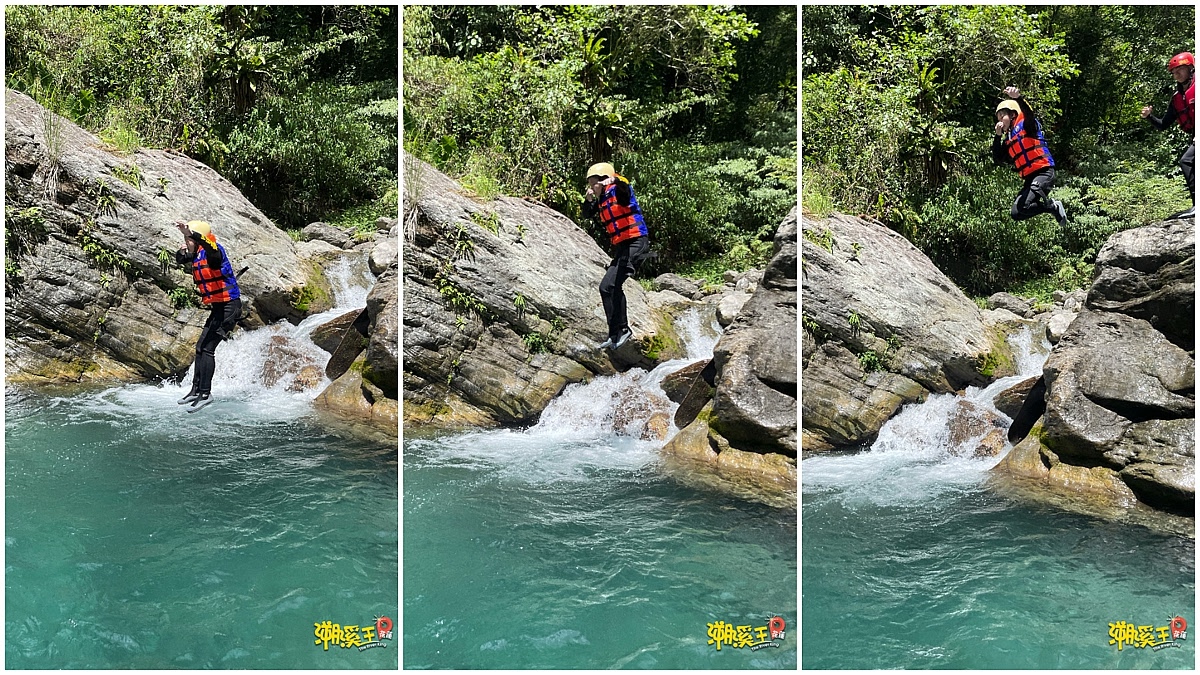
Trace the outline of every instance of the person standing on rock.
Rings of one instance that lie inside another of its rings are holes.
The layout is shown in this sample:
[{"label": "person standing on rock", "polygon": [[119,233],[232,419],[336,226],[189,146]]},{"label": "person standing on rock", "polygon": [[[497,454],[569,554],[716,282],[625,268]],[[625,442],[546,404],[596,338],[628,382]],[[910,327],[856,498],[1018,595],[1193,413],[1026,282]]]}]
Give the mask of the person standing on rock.
[{"label": "person standing on rock", "polygon": [[195,364],[191,389],[187,395],[178,401],[180,405],[190,403],[190,413],[211,403],[211,385],[215,370],[215,351],[220,342],[227,337],[241,314],[240,290],[230,261],[224,248],[220,245],[207,222],[195,220],[187,222],[176,221],[175,225],[185,237],[185,246],[176,251],[176,261],[181,264],[190,264],[193,278],[203,303],[209,307],[210,312],[197,342]]},{"label": "person standing on rock", "polygon": [[1055,176],[1054,162],[1045,140],[1040,122],[1035,117],[1027,102],[1016,87],[1008,87],[1003,91],[1006,98],[997,107],[995,113],[997,120],[992,148],[993,161],[1001,165],[1012,165],[1025,181],[1011,209],[1011,217],[1017,222],[1045,213],[1052,213],[1060,226],[1066,221],[1066,211],[1061,201],[1049,199]]},{"label": "person standing on rock", "polygon": [[1170,127],[1172,123],[1177,121],[1180,127],[1192,141],[1178,160],[1193,204],[1191,208],[1172,217],[1175,218],[1194,218],[1194,210],[1196,197],[1194,179],[1194,156],[1195,152],[1194,129],[1195,107],[1194,82],[1194,55],[1189,52],[1183,52],[1174,56],[1167,65],[1176,84],[1176,91],[1164,116],[1160,119],[1152,116],[1153,108],[1149,105],[1140,110],[1142,118],[1146,119],[1157,129],[1161,131]]},{"label": "person standing on rock", "polygon": [[622,285],[650,255],[648,229],[629,181],[618,174],[610,163],[598,163],[587,170],[588,187],[584,196],[583,215],[588,218],[596,217],[609,235],[613,249],[613,257],[601,282],[599,289],[608,322],[608,339],[597,347],[618,349],[633,335],[628,323],[626,300]]}]

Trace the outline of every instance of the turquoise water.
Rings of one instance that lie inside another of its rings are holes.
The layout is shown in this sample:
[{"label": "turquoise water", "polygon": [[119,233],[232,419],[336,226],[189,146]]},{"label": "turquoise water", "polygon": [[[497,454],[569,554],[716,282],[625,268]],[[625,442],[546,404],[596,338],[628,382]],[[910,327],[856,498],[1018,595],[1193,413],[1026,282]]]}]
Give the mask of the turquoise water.
[{"label": "turquoise water", "polygon": [[[803,668],[1129,668],[1192,668],[1195,662],[1195,540],[1012,501],[982,489],[982,471],[993,462],[885,457],[875,451],[856,457],[834,457],[803,461]],[[1188,639],[1178,648],[1153,649],[1110,645],[1109,624],[1124,621],[1161,628],[1176,614],[1188,621]]]},{"label": "turquoise water", "polygon": [[[397,469],[395,444],[334,436],[308,415],[310,395],[234,392],[222,379],[213,385],[218,401],[200,413],[187,415],[173,402],[183,393],[179,387],[133,386],[52,396],[9,389],[6,396],[5,461],[5,664],[7,668],[397,668],[397,641],[367,651],[314,645],[314,622],[371,625],[377,615],[397,620]],[[229,364],[232,351],[218,351],[218,366]]]},{"label": "turquoise water", "polygon": [[[542,425],[527,431],[491,431],[404,442],[404,667],[409,668],[633,668],[794,669],[796,665],[796,513],[682,486],[661,472],[653,444],[589,431],[544,414]],[[779,647],[758,649],[709,646],[708,623],[762,626],[775,614],[788,624]],[[576,407],[576,418],[589,414]]]}]

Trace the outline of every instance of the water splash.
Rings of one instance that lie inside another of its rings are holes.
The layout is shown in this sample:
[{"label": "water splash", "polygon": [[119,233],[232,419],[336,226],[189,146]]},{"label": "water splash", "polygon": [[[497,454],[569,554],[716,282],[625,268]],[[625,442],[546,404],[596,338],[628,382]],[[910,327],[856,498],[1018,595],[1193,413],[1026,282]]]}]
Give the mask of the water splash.
[{"label": "water splash", "polygon": [[[327,265],[323,270],[333,290],[335,308],[307,317],[296,326],[284,321],[253,330],[237,330],[217,348],[217,366],[212,385],[213,397],[219,402],[235,402],[239,418],[252,421],[289,420],[309,414],[311,402],[330,384],[323,371],[331,355],[312,342],[310,333],[319,326],[348,312],[365,307],[369,289],[375,280],[369,269],[366,256],[360,252],[348,252]],[[179,425],[179,415],[186,414],[175,402],[190,390],[195,364],[179,383],[139,384],[117,387],[87,395],[84,405],[89,414],[105,415],[112,419],[136,419],[152,425]],[[299,380],[303,378],[309,379],[302,387]],[[305,365],[313,366],[306,372],[302,372]]]},{"label": "water splash", "polygon": [[1009,337],[1019,374],[997,380],[986,387],[969,387],[961,394],[931,394],[923,403],[907,405],[883,425],[870,450],[848,455],[821,456],[805,459],[801,466],[803,490],[810,493],[839,492],[848,504],[900,505],[920,505],[947,493],[964,492],[974,488],[1011,447],[1006,441],[1000,454],[994,457],[974,457],[972,451],[987,431],[952,445],[950,424],[953,416],[960,414],[965,407],[995,418],[1006,427],[1012,420],[994,406],[993,400],[997,394],[1032,375],[1039,374],[1049,352],[1049,345],[1044,338],[1036,343],[1028,327]]},{"label": "water splash", "polygon": [[650,371],[634,369],[569,385],[545,408],[537,423],[525,430],[495,430],[474,432],[430,441],[414,439],[409,446],[428,455],[429,463],[494,469],[507,478],[537,483],[584,479],[601,470],[637,470],[656,461],[662,441],[644,438],[652,416],[658,414],[668,437],[678,431],[672,420],[678,405],[667,399],[660,386],[666,376],[699,360],[710,359],[721,330],[711,306],[697,306],[685,311],[674,327],[689,357],[665,362]]}]

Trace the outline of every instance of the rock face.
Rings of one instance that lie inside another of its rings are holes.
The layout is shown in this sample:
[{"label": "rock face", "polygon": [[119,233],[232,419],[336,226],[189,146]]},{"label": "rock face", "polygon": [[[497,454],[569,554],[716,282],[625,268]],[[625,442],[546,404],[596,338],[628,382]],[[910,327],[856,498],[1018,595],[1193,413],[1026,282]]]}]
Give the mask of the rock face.
[{"label": "rock face", "polygon": [[1000,331],[987,325],[977,306],[908,241],[886,228],[858,218],[836,215],[824,220],[802,219],[804,268],[803,377],[805,384],[803,407],[805,451],[819,451],[871,442],[883,424],[901,405],[921,399],[930,392],[944,393],[986,383],[1014,372],[1012,354]]},{"label": "rock face", "polygon": [[[1120,504],[1136,501],[1177,515],[1194,516],[1195,376],[1194,349],[1194,223],[1189,221],[1171,221],[1114,234],[1101,250],[1096,262],[1096,276],[1081,312],[1068,326],[1044,367],[1046,409],[1039,428],[1016,449],[1007,472],[1037,478],[1057,490],[1074,493],[1081,490],[1116,495],[1111,501]],[[1046,471],[1039,474],[1034,462],[1015,453],[1026,445],[1024,456],[1040,455]],[[1082,488],[1084,475],[1098,480],[1100,487]]]},{"label": "rock face", "polygon": [[1194,347],[1195,305],[1195,230],[1193,220],[1168,221],[1150,226],[1127,230],[1113,234],[1096,257],[1096,277],[1087,296],[1087,307],[1097,311],[1120,313],[1147,321],[1171,341],[1189,350]]},{"label": "rock face", "polygon": [[616,352],[594,348],[608,336],[598,286],[610,259],[574,222],[547,207],[506,196],[481,204],[467,197],[460,186],[431,166],[420,163],[416,201],[404,207],[416,223],[412,242],[406,242],[404,260],[404,413],[406,423],[455,424],[523,424],[532,422],[565,385],[637,365],[649,366],[680,354],[670,318],[652,310],[640,285],[628,280],[624,286],[634,338]]},{"label": "rock face", "polygon": [[[178,220],[207,219],[238,269],[249,266],[239,280],[247,313],[243,325],[254,326],[284,318],[294,321],[329,307],[317,301],[323,281],[319,270],[299,259],[292,241],[224,179],[202,163],[172,152],[141,150],[124,157],[106,149],[98,138],[61,118],[53,117],[23,93],[5,90],[7,291],[5,302],[7,315],[6,368],[10,381],[128,380],[179,375],[188,368],[194,356],[194,345],[208,312],[174,306],[194,293],[191,278],[181,268],[162,260],[181,246],[182,238],[171,222]],[[45,137],[46,119],[57,119],[57,162],[53,162]]]},{"label": "rock face", "polygon": [[764,271],[762,281],[713,349],[716,370],[713,414],[721,434],[735,447],[744,450],[779,453],[792,457],[796,456],[796,410],[798,390],[796,376],[796,298],[797,238],[796,213],[794,208],[780,226],[775,237],[775,253]]}]

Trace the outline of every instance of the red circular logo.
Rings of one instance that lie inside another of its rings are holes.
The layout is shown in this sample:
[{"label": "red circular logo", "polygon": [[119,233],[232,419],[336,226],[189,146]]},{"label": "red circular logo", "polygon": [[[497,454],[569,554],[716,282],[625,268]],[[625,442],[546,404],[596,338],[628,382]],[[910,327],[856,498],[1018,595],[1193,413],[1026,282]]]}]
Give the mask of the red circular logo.
[{"label": "red circular logo", "polygon": [[1173,631],[1185,631],[1187,628],[1187,623],[1185,619],[1180,616],[1176,616],[1171,622],[1170,626]]},{"label": "red circular logo", "polygon": [[381,634],[391,632],[393,628],[393,623],[391,619],[385,616],[377,619],[376,624],[376,628],[377,634]]},{"label": "red circular logo", "polygon": [[780,617],[777,616],[770,619],[768,625],[769,630],[773,633],[781,632],[785,630],[785,621]]}]

